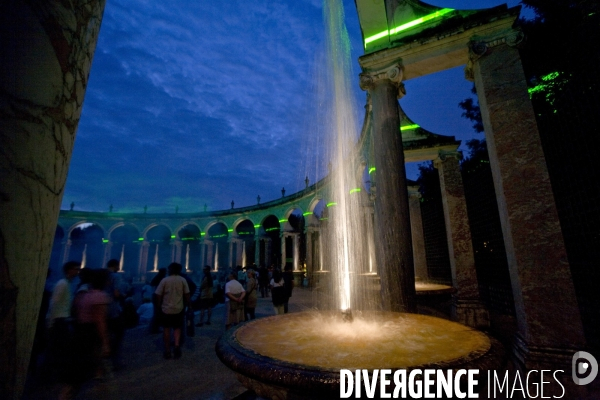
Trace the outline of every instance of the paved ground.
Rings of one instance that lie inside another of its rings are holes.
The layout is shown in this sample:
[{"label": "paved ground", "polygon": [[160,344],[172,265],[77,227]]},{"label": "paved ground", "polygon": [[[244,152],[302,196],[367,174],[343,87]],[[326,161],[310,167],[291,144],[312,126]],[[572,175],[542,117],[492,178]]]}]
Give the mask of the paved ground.
[{"label": "paved ground", "polygon": [[[75,397],[79,400],[135,400],[139,399],[150,400],[155,399],[168,400],[247,400],[256,398],[239,383],[234,373],[223,365],[217,357],[214,348],[216,342],[224,330],[224,305],[218,305],[213,311],[212,325],[196,328],[194,337],[186,338],[182,348],[183,354],[181,359],[163,360],[162,334],[149,334],[147,328],[142,326],[128,330],[123,343],[123,359],[126,365],[124,369],[115,372],[113,377],[104,381],[92,381],[85,385]],[[24,399],[48,400],[57,398],[59,388],[55,385],[43,382],[43,375],[31,378],[26,388]],[[313,296],[309,289],[295,288],[290,303],[290,312],[296,312],[308,309],[312,306]],[[270,298],[259,298],[256,313],[257,318],[274,315]]]}]

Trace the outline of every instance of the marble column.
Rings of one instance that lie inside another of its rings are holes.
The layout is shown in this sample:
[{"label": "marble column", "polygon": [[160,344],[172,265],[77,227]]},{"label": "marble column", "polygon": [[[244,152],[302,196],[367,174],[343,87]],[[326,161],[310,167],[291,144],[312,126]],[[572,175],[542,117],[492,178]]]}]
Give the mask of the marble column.
[{"label": "marble column", "polygon": [[[174,256],[173,262],[176,262],[180,264],[183,264],[185,263],[184,259],[182,263],[182,256],[183,242],[180,240],[174,240],[173,243],[175,253]],[[183,265],[184,270],[185,269],[185,265]]]},{"label": "marble column", "polygon": [[286,240],[287,234],[284,232],[282,232],[281,237],[281,267],[282,271],[285,267],[286,263],[286,255],[287,257],[286,250]]},{"label": "marble column", "polygon": [[292,235],[293,241],[293,270],[298,272],[301,268],[300,267],[300,233],[295,233]]},{"label": "marble column", "polygon": [[416,312],[416,296],[414,282],[414,270],[412,256],[412,247],[405,165],[402,139],[399,129],[400,124],[398,98],[403,95],[402,74],[402,66],[395,64],[383,70],[377,71],[365,71],[360,76],[360,85],[363,90],[368,90],[372,101],[373,124],[372,131],[374,147],[374,162],[377,172],[377,187],[374,206],[375,218],[375,240],[377,265],[381,280],[381,293],[383,309],[387,311]]},{"label": "marble column", "polygon": [[489,327],[489,313],[480,298],[473,248],[462,179],[459,163],[459,154],[455,152],[442,152],[434,162],[434,166],[438,168],[442,198],[449,255],[453,284],[456,291],[453,295],[452,314],[453,319],[466,325],[481,328]]},{"label": "marble column", "polygon": [[423,226],[421,211],[421,195],[418,191],[418,187],[414,189],[409,189],[409,205],[411,229],[414,267],[416,280],[425,282],[429,280],[428,273],[425,246]]},{"label": "marble column", "polygon": [[306,229],[306,268],[307,276],[311,276],[313,269],[313,238],[314,228],[308,226]]},{"label": "marble column", "polygon": [[148,241],[144,240],[141,247],[140,248],[140,253],[138,269],[139,273],[141,277],[145,277],[146,276],[148,260],[148,256],[150,243]]},{"label": "marble column", "polygon": [[72,245],[72,243],[71,239],[67,239],[66,244],[64,247],[64,250],[62,260],[62,264],[63,264],[69,261],[70,250]]},{"label": "marble column", "polygon": [[537,369],[561,363],[570,371],[570,364],[574,351],[584,348],[585,340],[569,264],[533,108],[528,96],[526,82],[518,50],[510,45],[519,39],[518,33],[512,32],[499,40],[472,42],[467,73],[471,72],[476,85],[482,116],[499,210],[514,298],[518,332],[513,353],[526,369]]}]

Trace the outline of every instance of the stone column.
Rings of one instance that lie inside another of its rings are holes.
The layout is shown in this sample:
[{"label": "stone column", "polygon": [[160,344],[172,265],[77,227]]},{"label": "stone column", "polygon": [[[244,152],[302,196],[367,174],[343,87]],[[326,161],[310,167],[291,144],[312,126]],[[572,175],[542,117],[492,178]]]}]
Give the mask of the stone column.
[{"label": "stone column", "polygon": [[69,261],[70,247],[71,249],[72,243],[71,238],[67,239],[66,244],[64,247],[64,250],[62,260],[62,264],[63,264]]},{"label": "stone column", "polygon": [[402,65],[395,64],[383,70],[377,71],[365,71],[360,76],[360,85],[363,90],[368,90],[372,100],[373,125],[372,132],[374,147],[374,162],[377,172],[377,186],[375,200],[375,236],[376,258],[381,281],[382,306],[384,310],[411,312],[416,312],[416,298],[414,282],[414,273],[405,165],[402,139],[399,129],[400,124],[398,99],[403,95],[402,74]]},{"label": "stone column", "polygon": [[503,38],[471,44],[471,57],[467,72],[471,71],[476,85],[487,142],[513,290],[518,329],[514,353],[526,369],[541,369],[551,362],[553,367],[562,362],[568,372],[574,351],[584,347],[585,340],[569,264],[533,109],[528,96],[525,78],[518,51],[507,44],[514,44],[519,38],[518,33],[511,32]]},{"label": "stone column", "polygon": [[102,267],[105,267],[110,259],[111,259],[111,253],[113,244],[112,241],[110,241],[106,243],[103,243],[104,247],[104,251],[103,254],[104,254],[103,258]]},{"label": "stone column", "polygon": [[306,227],[306,274],[310,277],[313,271],[313,238],[314,228],[310,227]]},{"label": "stone column", "polygon": [[453,295],[452,315],[454,320],[473,327],[485,328],[489,326],[489,315],[487,310],[480,299],[472,242],[462,179],[459,164],[459,154],[455,152],[442,152],[434,162],[434,166],[438,169],[440,182],[450,263],[453,283],[456,291]]},{"label": "stone column", "polygon": [[269,237],[268,237],[264,239],[265,243],[265,266],[268,267],[273,263],[272,255],[273,251],[273,243],[271,238]]},{"label": "stone column", "polygon": [[257,235],[255,235],[255,264],[258,266],[260,266],[260,261],[261,263],[260,256],[260,237]]},{"label": "stone column", "polygon": [[[175,253],[173,262],[178,262],[176,263],[182,264],[182,252],[183,244],[181,240],[175,240],[173,241],[174,249]],[[185,269],[185,265],[183,265],[184,270]]]},{"label": "stone column", "polygon": [[292,235],[293,241],[293,267],[294,271],[299,271],[300,269],[299,262],[301,261],[299,260],[300,254],[300,233],[295,233]]},{"label": "stone column", "polygon": [[233,255],[233,249],[234,239],[230,237],[228,241],[229,253],[229,267],[231,268],[233,268],[237,265],[234,264]]},{"label": "stone column", "polygon": [[418,188],[413,189],[409,187],[409,205],[411,229],[413,254],[416,281],[428,281],[428,273],[425,246],[423,226],[421,211],[421,195],[418,191]]},{"label": "stone column", "polygon": [[204,239],[200,242],[201,248],[201,257],[200,266],[201,270],[206,264],[207,266],[206,259],[206,244]]}]

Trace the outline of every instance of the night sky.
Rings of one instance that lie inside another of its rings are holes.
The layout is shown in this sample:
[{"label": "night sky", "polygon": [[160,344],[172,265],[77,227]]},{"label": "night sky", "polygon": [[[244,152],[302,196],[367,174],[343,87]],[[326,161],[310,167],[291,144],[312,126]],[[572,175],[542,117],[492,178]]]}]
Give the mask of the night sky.
[{"label": "night sky", "polygon": [[[207,204],[208,210],[229,209],[234,199],[236,208],[256,204],[258,194],[263,202],[280,198],[282,186],[288,195],[304,188],[306,175],[312,183],[324,176],[321,143],[323,112],[321,83],[325,34],[322,15],[322,0],[225,1],[221,2],[170,0],[151,2],[136,0],[108,0],[93,63],[63,200],[63,210],[75,202],[75,210],[107,211],[112,203],[114,212],[142,212],[146,204],[149,212],[200,212]],[[400,102],[408,116],[427,130],[463,140],[484,135],[474,133],[471,122],[461,117],[460,101],[471,96],[472,83],[464,79],[463,66],[448,71],[406,82],[407,95]],[[347,29],[351,39],[355,99],[360,130],[366,94],[358,87],[358,58],[362,53],[361,36],[354,1],[344,0]],[[442,7],[459,8],[492,7],[504,1],[452,1],[436,0],[429,3]],[[417,179],[417,165],[408,165],[408,178]],[[519,1],[508,1],[509,6],[516,6]]]}]

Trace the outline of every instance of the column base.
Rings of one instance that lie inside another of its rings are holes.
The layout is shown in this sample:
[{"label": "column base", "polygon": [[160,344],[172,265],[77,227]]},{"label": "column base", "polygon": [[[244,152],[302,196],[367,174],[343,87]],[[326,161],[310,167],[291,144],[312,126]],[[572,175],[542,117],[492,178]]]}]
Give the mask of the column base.
[{"label": "column base", "polygon": [[453,296],[451,314],[453,320],[468,326],[479,329],[485,329],[490,327],[490,318],[489,313],[484,304],[479,300],[461,299]]},{"label": "column base", "polygon": [[539,375],[540,371],[549,371],[544,373],[544,381],[550,381],[545,385],[544,396],[560,398],[595,399],[600,398],[600,379],[596,378],[594,381],[587,385],[576,385],[572,378],[572,363],[574,354],[583,349],[567,348],[556,348],[535,346],[528,344],[518,332],[514,338],[513,345],[511,351],[511,358],[517,371],[519,371],[521,377],[526,376],[527,373],[533,371]]}]

